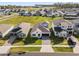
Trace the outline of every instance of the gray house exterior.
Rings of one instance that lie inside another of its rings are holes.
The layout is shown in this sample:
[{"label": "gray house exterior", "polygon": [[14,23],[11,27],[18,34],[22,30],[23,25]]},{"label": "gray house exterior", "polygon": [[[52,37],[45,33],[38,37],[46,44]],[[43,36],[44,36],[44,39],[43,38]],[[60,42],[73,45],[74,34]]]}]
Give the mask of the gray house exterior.
[{"label": "gray house exterior", "polygon": [[30,35],[31,33],[31,37],[39,38],[48,37],[50,36],[50,30],[49,29],[45,27],[40,25],[41,23],[37,24],[32,28]]}]

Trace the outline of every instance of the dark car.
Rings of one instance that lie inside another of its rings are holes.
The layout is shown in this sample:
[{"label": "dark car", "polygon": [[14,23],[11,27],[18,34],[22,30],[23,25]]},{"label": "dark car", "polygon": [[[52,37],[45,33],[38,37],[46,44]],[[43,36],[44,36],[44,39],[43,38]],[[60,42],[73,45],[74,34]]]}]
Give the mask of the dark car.
[{"label": "dark car", "polygon": [[75,43],[70,37],[68,40],[68,44],[73,47],[76,45],[76,41]]}]

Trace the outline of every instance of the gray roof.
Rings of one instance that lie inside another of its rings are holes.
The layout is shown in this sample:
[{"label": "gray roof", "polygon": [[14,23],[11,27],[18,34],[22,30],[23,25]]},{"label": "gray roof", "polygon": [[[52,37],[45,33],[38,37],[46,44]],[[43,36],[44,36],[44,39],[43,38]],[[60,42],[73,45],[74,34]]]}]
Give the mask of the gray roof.
[{"label": "gray roof", "polygon": [[79,19],[76,19],[72,20],[68,20],[74,24],[79,23]]},{"label": "gray roof", "polygon": [[58,25],[64,23],[66,23],[62,25],[72,25],[72,23],[65,21],[67,20],[62,19],[60,20],[54,20],[53,23],[54,25]]},{"label": "gray roof", "polygon": [[40,24],[37,24],[32,28],[31,33],[36,31],[38,29],[43,32],[48,32],[50,31],[46,28],[40,25],[42,23],[38,23]]},{"label": "gray roof", "polygon": [[31,28],[30,23],[21,22],[23,23],[19,24],[20,29],[21,27],[22,32],[26,34],[27,35],[30,29]]},{"label": "gray roof", "polygon": [[9,30],[12,26],[7,24],[0,24],[0,31],[2,34]]}]

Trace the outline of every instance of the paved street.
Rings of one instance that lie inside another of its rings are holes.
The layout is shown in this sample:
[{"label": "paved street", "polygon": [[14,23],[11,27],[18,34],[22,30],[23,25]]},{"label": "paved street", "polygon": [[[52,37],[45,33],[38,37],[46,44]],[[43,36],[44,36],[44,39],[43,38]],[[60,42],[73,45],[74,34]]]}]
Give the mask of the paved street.
[{"label": "paved street", "polygon": [[53,47],[52,49],[51,41],[48,39],[44,40],[42,40],[42,47],[40,51],[41,52],[50,52],[50,53],[54,52]]}]

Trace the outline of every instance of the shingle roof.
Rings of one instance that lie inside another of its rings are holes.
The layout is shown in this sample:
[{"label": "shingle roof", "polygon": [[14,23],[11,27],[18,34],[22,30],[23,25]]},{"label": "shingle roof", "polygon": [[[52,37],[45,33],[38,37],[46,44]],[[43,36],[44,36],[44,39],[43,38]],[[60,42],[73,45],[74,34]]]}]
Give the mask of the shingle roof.
[{"label": "shingle roof", "polygon": [[27,34],[29,31],[31,27],[30,28],[30,23],[28,23],[22,22],[19,26],[21,29],[23,33]]},{"label": "shingle roof", "polygon": [[71,25],[73,24],[63,19],[61,20],[54,20],[53,23],[54,25],[58,25],[61,24],[65,26],[66,25]]},{"label": "shingle roof", "polygon": [[2,34],[9,30],[12,26],[7,24],[0,24],[0,31]]},{"label": "shingle roof", "polygon": [[42,32],[48,32],[50,31],[46,28],[40,25],[42,23],[38,23],[40,24],[37,24],[32,28],[31,33],[36,31],[38,29]]}]

